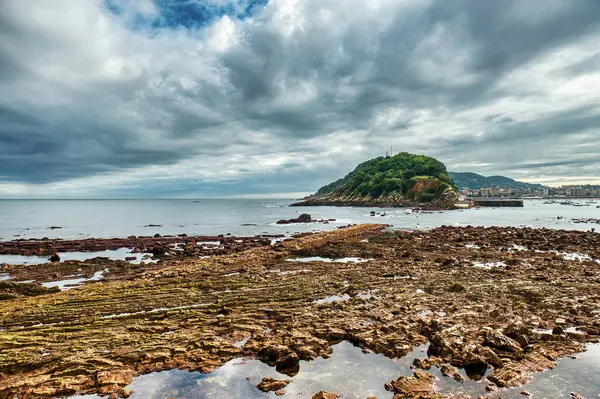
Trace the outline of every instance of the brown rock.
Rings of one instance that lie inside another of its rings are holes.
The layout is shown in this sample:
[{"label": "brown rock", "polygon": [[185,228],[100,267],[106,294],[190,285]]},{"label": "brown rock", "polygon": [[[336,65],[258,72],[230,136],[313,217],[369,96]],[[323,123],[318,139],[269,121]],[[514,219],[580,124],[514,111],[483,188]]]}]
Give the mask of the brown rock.
[{"label": "brown rock", "polygon": [[452,378],[457,381],[459,382],[463,382],[464,381],[464,377],[459,373],[458,369],[450,365],[444,364],[440,369],[440,371],[444,376]]},{"label": "brown rock", "polygon": [[313,221],[311,215],[307,214],[302,214],[297,218],[287,219],[283,219],[276,222],[278,224],[283,224],[302,223],[309,223]]},{"label": "brown rock", "polygon": [[515,339],[515,340],[522,348],[526,348],[529,344],[529,338],[526,336],[528,335],[520,334]]},{"label": "brown rock", "polygon": [[311,398],[314,399],[338,399],[342,397],[342,396],[338,394],[332,393],[325,391],[320,391]]},{"label": "brown rock", "polygon": [[117,370],[113,371],[99,371],[96,376],[97,384],[101,386],[106,385],[118,385],[123,386],[127,385],[132,381],[136,374],[133,370]]},{"label": "brown rock", "polygon": [[284,345],[280,345],[274,344],[276,345],[271,345],[263,348],[258,352],[257,357],[260,360],[268,364],[273,363],[279,359],[287,355],[292,352],[290,348]]},{"label": "brown rock", "polygon": [[471,379],[478,380],[482,378],[486,373],[488,368],[488,364],[486,360],[480,355],[473,352],[469,352],[463,364],[463,366],[467,374]]},{"label": "brown rock", "polygon": [[560,326],[556,326],[552,331],[552,334],[555,335],[564,335],[565,333],[564,328]]},{"label": "brown rock", "polygon": [[510,338],[505,335],[499,330],[483,329],[481,333],[484,338],[484,345],[499,349],[504,351],[511,352],[518,352],[522,351],[521,346],[514,340]]},{"label": "brown rock", "polygon": [[412,377],[406,376],[401,376],[396,380],[385,385],[385,389],[398,394],[407,395],[417,395],[415,397],[419,397],[418,395],[432,393],[433,391],[433,386],[435,379],[434,375],[420,371],[416,371]]},{"label": "brown rock", "polygon": [[298,356],[295,352],[292,352],[287,355],[276,360],[276,370],[281,373],[287,375],[292,376],[296,375],[299,371],[299,362],[300,360]]},{"label": "brown rock", "polygon": [[571,392],[570,395],[571,399],[586,399],[586,398],[579,394],[575,392]]},{"label": "brown rock", "polygon": [[289,384],[290,380],[279,380],[269,377],[263,377],[262,382],[257,385],[258,389],[264,392],[279,391],[284,388]]}]

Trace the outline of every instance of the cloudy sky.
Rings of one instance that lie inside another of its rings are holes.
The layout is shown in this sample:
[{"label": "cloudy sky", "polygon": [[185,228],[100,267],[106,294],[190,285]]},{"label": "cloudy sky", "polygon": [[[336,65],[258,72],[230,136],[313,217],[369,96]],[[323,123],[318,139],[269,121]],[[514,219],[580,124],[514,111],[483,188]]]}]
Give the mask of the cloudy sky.
[{"label": "cloudy sky", "polygon": [[340,177],[362,161],[383,154],[389,148],[438,157],[451,170],[505,175],[522,180],[551,184],[600,182],[600,3],[596,0],[26,0],[1,0],[0,5],[0,197],[172,197],[297,194],[315,191],[318,187]]}]

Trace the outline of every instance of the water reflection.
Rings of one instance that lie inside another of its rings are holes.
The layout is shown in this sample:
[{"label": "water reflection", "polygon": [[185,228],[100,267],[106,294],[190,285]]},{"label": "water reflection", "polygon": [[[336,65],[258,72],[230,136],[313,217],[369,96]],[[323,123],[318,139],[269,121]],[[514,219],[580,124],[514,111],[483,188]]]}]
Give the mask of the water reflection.
[{"label": "water reflection", "polygon": [[554,369],[535,374],[531,382],[521,387],[513,388],[489,395],[490,398],[499,399],[512,399],[523,398],[520,392],[525,391],[529,392],[534,399],[546,399],[569,398],[571,392],[576,392],[584,397],[589,399],[600,397],[600,344],[590,344],[586,352],[577,355],[576,359],[566,358],[558,361],[558,365]]},{"label": "water reflection", "polygon": [[[255,387],[265,377],[292,380],[285,390],[285,397],[309,399],[318,391],[323,390],[340,394],[346,399],[363,399],[369,396],[375,396],[381,399],[390,398],[394,395],[384,389],[384,384],[403,375],[413,375],[411,365],[416,358],[425,358],[427,346],[423,345],[414,349],[406,356],[400,359],[390,359],[380,355],[366,353],[346,341],[334,346],[333,354],[329,359],[319,358],[310,362],[301,361],[299,374],[292,378],[279,373],[273,368],[257,360],[235,359],[209,374],[172,370],[140,376],[128,387],[135,392],[130,398],[164,399],[169,397],[181,399],[257,399],[278,397],[273,393],[263,393]],[[568,398],[570,392],[575,391],[588,398],[596,397],[600,391],[600,381],[598,377],[600,370],[600,345],[590,345],[590,350],[580,355],[577,360],[567,359],[561,360],[555,369],[535,375],[532,382],[524,386],[489,394],[489,398],[517,399],[523,397],[520,392],[526,390],[536,398]],[[463,369],[458,371],[466,380],[459,382],[443,376],[437,367],[427,371],[437,378],[435,386],[443,394],[479,396],[486,394],[485,388],[488,383],[486,377],[478,381],[469,380]],[[93,399],[99,397],[90,395],[77,398]]]},{"label": "water reflection", "polygon": [[99,281],[104,278],[104,274],[109,272],[109,268],[103,270],[95,272],[91,278],[81,278],[69,279],[47,282],[41,284],[45,287],[50,288],[57,287],[61,290],[66,290],[77,287],[87,282]]},{"label": "water reflection", "polygon": [[[135,260],[131,260],[130,263],[139,264],[143,260],[147,262],[152,260],[143,258],[152,255],[148,253],[132,253],[130,248],[121,248],[116,250],[110,250],[91,252],[81,252],[77,251],[69,252],[61,252],[60,255],[61,261],[73,260],[80,261],[101,257],[108,258],[112,260],[123,260],[135,257]],[[4,263],[14,265],[36,265],[50,262],[48,261],[49,256],[38,256],[18,255],[0,254],[0,264]]]}]

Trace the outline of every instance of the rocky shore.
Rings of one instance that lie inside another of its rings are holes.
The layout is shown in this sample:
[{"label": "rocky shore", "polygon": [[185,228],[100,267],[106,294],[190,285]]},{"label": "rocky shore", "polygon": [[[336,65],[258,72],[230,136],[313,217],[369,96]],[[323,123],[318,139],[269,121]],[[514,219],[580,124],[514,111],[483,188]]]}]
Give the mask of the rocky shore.
[{"label": "rocky shore", "polygon": [[[0,300],[12,299],[21,296],[35,296],[59,290],[46,288],[39,284],[60,281],[75,281],[77,286],[93,283],[100,278],[104,281],[115,281],[132,280],[142,273],[163,268],[167,265],[186,259],[190,259],[235,253],[270,244],[274,238],[284,238],[271,236],[235,237],[230,235],[208,236],[188,236],[183,234],[176,237],[171,236],[137,237],[101,239],[68,240],[54,239],[23,239],[5,242],[0,242],[0,255],[50,256],[46,259],[55,261],[35,265],[7,264],[0,263],[0,276],[11,277],[6,281],[0,281]],[[98,254],[125,248],[131,254],[120,260],[114,260],[102,255],[84,260],[72,260],[60,261],[61,254],[66,255],[75,252],[82,254],[91,253]]]},{"label": "rocky shore", "polygon": [[[459,367],[472,379],[486,379],[485,391],[476,395],[526,383],[534,373],[553,367],[559,358],[580,352],[586,343],[597,341],[600,336],[600,235],[589,232],[509,228],[443,227],[427,231],[389,232],[381,225],[361,225],[202,259],[176,259],[122,279],[103,280],[69,291],[0,301],[0,398],[37,398],[89,393],[126,397],[132,393],[124,388],[138,375],[175,368],[208,372],[237,357],[255,357],[293,378],[300,366],[300,361],[329,355],[333,344],[346,340],[363,349],[391,357],[402,357],[418,345],[429,343],[428,357],[415,363],[414,376],[390,376],[386,388],[398,398],[452,398],[447,393],[436,392],[429,369],[436,367],[453,379]],[[275,389],[285,397],[285,383],[265,379],[261,389]],[[362,262],[330,263],[319,259],[362,258]],[[287,261],[293,257],[314,257],[308,263]],[[336,295],[340,300],[318,301]],[[244,346],[235,344],[246,337]]]},{"label": "rocky shore", "polygon": [[290,205],[291,206],[327,206],[350,207],[379,207],[383,208],[406,207],[415,207],[426,210],[448,210],[455,209],[455,204],[459,198],[458,193],[451,191],[447,191],[441,197],[431,201],[426,202],[422,202],[410,200],[400,195],[390,195],[373,198],[369,196],[351,196],[339,195],[334,193],[326,195],[312,195]]}]

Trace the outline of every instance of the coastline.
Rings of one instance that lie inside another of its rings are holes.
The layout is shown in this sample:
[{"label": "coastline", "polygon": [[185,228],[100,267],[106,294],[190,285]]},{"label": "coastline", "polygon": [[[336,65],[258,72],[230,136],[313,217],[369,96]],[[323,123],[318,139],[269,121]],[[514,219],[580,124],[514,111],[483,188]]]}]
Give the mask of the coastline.
[{"label": "coastline", "polygon": [[411,201],[402,197],[358,198],[353,197],[321,196],[311,196],[290,204],[291,207],[314,206],[352,207],[371,208],[413,208],[427,210],[453,210],[458,209],[455,205],[457,198],[452,197],[448,198],[442,198],[428,202],[423,202]]},{"label": "coastline", "polygon": [[[488,379],[492,388],[522,385],[534,373],[553,366],[558,358],[582,351],[584,343],[598,340],[598,280],[600,236],[592,233],[560,230],[511,228],[443,227],[431,230],[393,233],[382,230],[385,225],[361,225],[300,237],[296,239],[202,259],[178,259],[121,280],[97,281],[75,290],[29,298],[0,301],[0,352],[0,396],[44,397],[82,393],[96,393],[128,396],[124,387],[138,375],[175,368],[208,372],[239,356],[255,356],[292,374],[296,360],[310,360],[330,353],[332,344],[348,340],[361,348],[390,357],[401,357],[417,345],[429,343],[429,364],[420,364],[425,369],[433,364],[449,364],[455,367],[495,369]],[[371,259],[364,263],[290,262],[286,260],[296,256]],[[315,299],[348,294],[349,301],[314,304]],[[425,311],[443,311],[444,316],[419,317]],[[567,254],[588,254],[589,260],[570,259]],[[243,347],[235,347],[234,343],[247,336],[251,337]],[[540,333],[541,329],[556,329],[557,334]],[[564,331],[573,325],[579,328],[577,333]],[[368,299],[359,298],[358,294],[372,293]],[[586,298],[576,306],[571,301]]]}]

